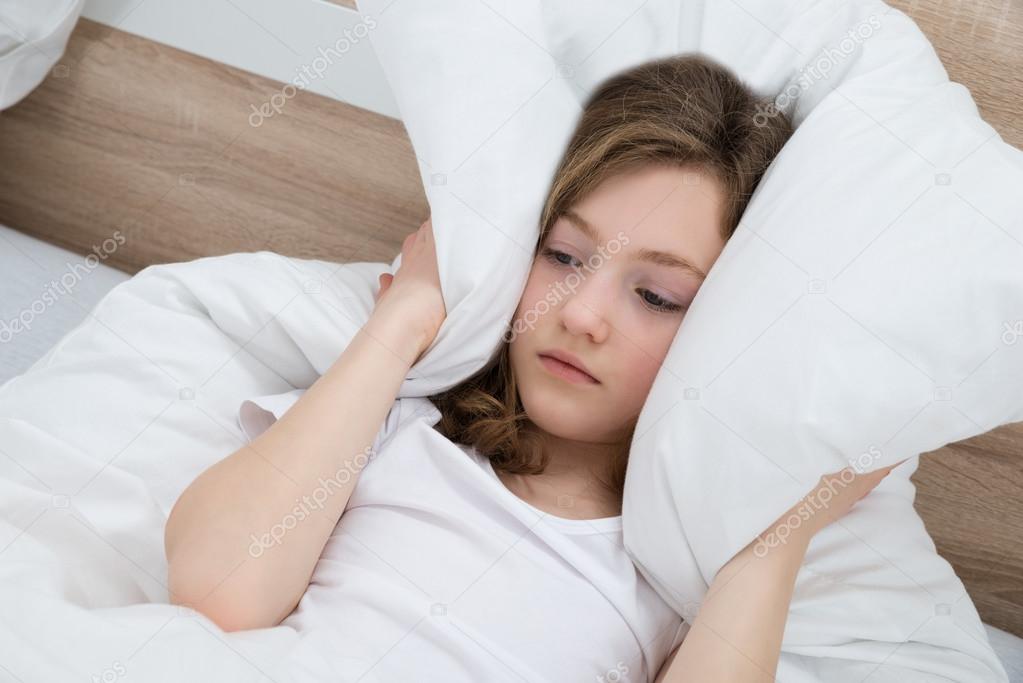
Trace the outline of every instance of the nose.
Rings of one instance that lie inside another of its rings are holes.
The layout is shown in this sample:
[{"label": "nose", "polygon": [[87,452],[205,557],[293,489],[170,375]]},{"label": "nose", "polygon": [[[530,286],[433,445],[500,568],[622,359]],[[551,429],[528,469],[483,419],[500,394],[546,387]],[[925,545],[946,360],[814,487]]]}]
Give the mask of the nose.
[{"label": "nose", "polygon": [[574,292],[570,290],[560,307],[560,319],[567,331],[573,335],[588,335],[594,343],[603,343],[607,339],[611,327],[605,314],[611,304],[611,294],[605,282],[604,284],[592,273],[575,288]]}]

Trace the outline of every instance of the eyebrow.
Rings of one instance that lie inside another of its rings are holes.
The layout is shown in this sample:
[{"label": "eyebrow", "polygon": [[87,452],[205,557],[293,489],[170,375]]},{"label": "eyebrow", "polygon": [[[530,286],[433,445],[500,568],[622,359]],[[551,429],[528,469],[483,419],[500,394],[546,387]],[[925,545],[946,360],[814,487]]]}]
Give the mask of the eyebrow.
[{"label": "eyebrow", "polygon": [[[702,280],[706,278],[706,274],[700,269],[686,259],[672,253],[642,248],[637,253],[635,258],[641,261],[678,269],[693,274]],[[594,226],[572,210],[567,210],[563,215],[570,223],[595,243],[599,242],[599,236]]]}]

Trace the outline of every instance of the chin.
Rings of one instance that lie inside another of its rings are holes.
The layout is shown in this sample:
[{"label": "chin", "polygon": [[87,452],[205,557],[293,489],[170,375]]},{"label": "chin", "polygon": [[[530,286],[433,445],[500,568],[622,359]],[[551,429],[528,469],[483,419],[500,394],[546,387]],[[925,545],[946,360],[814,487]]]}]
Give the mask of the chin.
[{"label": "chin", "polygon": [[555,385],[549,385],[535,377],[526,377],[518,379],[518,392],[524,408],[531,421],[544,432],[561,438],[582,441],[591,441],[602,425],[588,402],[575,395],[570,391],[558,391]]},{"label": "chin", "polygon": [[578,407],[566,406],[566,401],[551,397],[556,400],[529,401],[523,400],[523,405],[531,421],[545,433],[564,439],[579,441],[587,441],[593,438],[594,433],[593,426],[588,424],[583,421],[588,415]]},{"label": "chin", "polygon": [[530,419],[538,428],[551,435],[570,440],[589,441],[606,426],[594,409],[595,398],[579,395],[572,385],[547,375],[536,360],[536,351],[523,345],[517,347],[513,341],[510,356],[518,393],[524,409]]}]

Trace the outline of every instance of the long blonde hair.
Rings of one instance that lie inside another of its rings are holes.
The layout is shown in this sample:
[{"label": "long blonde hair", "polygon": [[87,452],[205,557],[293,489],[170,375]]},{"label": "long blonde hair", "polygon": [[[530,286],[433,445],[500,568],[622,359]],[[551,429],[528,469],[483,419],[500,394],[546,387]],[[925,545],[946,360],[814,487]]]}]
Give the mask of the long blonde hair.
[{"label": "long blonde hair", "polygon": [[[606,179],[651,163],[698,169],[720,181],[725,197],[720,234],[729,240],[763,174],[793,131],[786,116],[740,82],[730,70],[705,56],[690,54],[656,60],[628,69],[604,81],[589,98],[557,169],[542,211],[540,233],[533,258],[543,246],[554,223]],[[510,362],[508,334],[489,363],[476,374],[452,388],[430,397],[443,416],[434,428],[454,442],[469,445],[490,458],[495,470],[519,474],[542,474],[550,461],[520,400]],[[620,443],[601,483],[621,499],[629,450],[635,423]]]}]

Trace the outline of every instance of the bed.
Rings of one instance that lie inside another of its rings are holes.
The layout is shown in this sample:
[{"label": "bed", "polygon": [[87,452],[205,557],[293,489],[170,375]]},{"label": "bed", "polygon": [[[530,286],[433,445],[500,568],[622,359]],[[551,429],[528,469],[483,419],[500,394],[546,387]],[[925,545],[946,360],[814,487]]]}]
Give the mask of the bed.
[{"label": "bed", "polygon": [[[21,232],[4,231],[3,291],[31,294],[35,266],[25,272],[25,256],[57,266],[70,258],[50,245],[85,254],[108,237],[115,226],[128,238],[69,298],[48,310],[33,333],[19,336],[12,352],[4,354],[3,380],[21,371],[84,317],[105,290],[150,264],[183,261],[204,256],[266,249],[293,256],[339,261],[389,261],[404,235],[419,224],[428,211],[410,145],[399,121],[324,97],[303,92],[256,137],[236,113],[277,86],[260,77],[88,20],[80,21],[61,66],[32,96],[0,118],[0,220]],[[1023,486],[1023,425],[1016,424],[947,447],[924,458],[917,476],[918,506],[941,552],[956,568],[991,631],[995,647],[1022,650],[1023,644],[1009,634],[1023,635],[1023,505],[1016,494]],[[1023,10],[1018,3],[992,1],[964,4],[935,1],[893,3],[914,17],[934,42],[952,77],[969,85],[986,118],[1011,143],[1023,147],[1022,55],[1015,47],[1023,42]],[[200,124],[182,125],[179,100],[207,103]],[[170,95],[147,67],[157,63],[183,89]],[[22,309],[5,296],[4,320]]]}]

